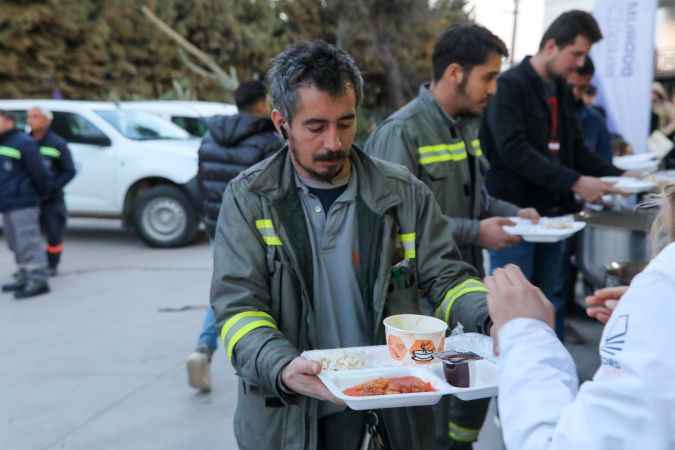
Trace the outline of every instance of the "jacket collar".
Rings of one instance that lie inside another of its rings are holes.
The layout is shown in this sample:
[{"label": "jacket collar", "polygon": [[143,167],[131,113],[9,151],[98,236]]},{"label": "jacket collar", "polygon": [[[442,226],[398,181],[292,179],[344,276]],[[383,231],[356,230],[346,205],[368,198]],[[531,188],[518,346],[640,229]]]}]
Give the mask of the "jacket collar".
[{"label": "jacket collar", "polygon": [[[531,62],[531,56],[527,55],[523,60],[518,67],[534,84],[538,94],[544,101],[544,81],[541,77],[535,70]],[[552,80],[555,84],[558,92],[562,92],[565,86],[565,81],[560,77],[556,77]]]},{"label": "jacket collar", "polygon": [[425,83],[420,86],[418,96],[419,101],[426,106],[428,107],[424,109],[434,116],[439,117],[446,123],[449,128],[453,128],[459,125],[459,120],[453,118],[448,115],[438,102],[429,89],[430,83]]},{"label": "jacket collar", "polygon": [[[392,207],[401,203],[401,199],[396,192],[394,183],[372,159],[360,150],[357,146],[353,145],[351,151],[351,157],[352,169],[356,174],[358,181],[358,191],[357,195],[370,209],[379,214],[383,214]],[[287,144],[282,149],[266,161],[260,171],[254,177],[248,189],[265,197],[274,202],[287,196],[296,187],[295,178],[295,171]]]}]

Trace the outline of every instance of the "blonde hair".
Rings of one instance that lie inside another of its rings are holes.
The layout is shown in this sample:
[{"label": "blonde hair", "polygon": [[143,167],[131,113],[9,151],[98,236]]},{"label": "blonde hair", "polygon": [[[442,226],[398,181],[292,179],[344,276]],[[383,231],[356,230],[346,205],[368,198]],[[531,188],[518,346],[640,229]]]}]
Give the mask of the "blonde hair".
[{"label": "blonde hair", "polygon": [[655,199],[655,203],[660,206],[659,212],[654,221],[651,228],[651,237],[652,257],[655,257],[662,249],[675,240],[675,183],[665,187],[660,195]]}]

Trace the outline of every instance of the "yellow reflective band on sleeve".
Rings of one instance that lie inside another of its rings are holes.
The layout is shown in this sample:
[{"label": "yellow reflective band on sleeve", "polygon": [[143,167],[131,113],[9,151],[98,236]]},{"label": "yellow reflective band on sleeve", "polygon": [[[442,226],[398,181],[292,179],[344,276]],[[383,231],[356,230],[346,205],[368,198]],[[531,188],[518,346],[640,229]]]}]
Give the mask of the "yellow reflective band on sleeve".
[{"label": "yellow reflective band on sleeve", "polygon": [[417,233],[402,233],[404,234],[400,234],[400,237],[401,241],[405,243],[410,242],[415,242],[416,234]]},{"label": "yellow reflective band on sleeve", "polygon": [[488,293],[487,289],[482,282],[476,279],[468,279],[449,290],[446,294],[442,303],[436,311],[436,316],[443,319],[446,323],[450,324],[451,311],[455,301],[464,295],[471,293]]},{"label": "yellow reflective band on sleeve", "polygon": [[61,154],[61,152],[57,149],[53,147],[44,146],[40,146],[40,153],[44,156],[55,158],[60,158]]},{"label": "yellow reflective band on sleeve", "polygon": [[442,144],[427,146],[423,146],[418,148],[418,154],[426,154],[447,151],[451,151],[449,152],[466,149],[463,142],[457,142],[452,144]]},{"label": "yellow reflective band on sleeve", "polygon": [[483,155],[481,144],[479,139],[475,139],[471,141],[471,145],[474,150],[475,157],[479,157]]},{"label": "yellow reflective band on sleeve", "polygon": [[275,232],[272,220],[268,219],[261,219],[256,221],[256,227],[261,234],[264,241],[268,246],[281,246],[282,242]]},{"label": "yellow reflective band on sleeve", "polygon": [[281,240],[276,236],[263,236],[263,239],[265,243],[269,246],[281,246],[282,244]]},{"label": "yellow reflective band on sleeve", "polygon": [[273,224],[271,220],[267,219],[259,219],[261,220],[256,220],[256,228],[260,230],[263,229],[273,229]]},{"label": "yellow reflective band on sleeve", "polygon": [[276,324],[267,320],[258,320],[249,323],[237,331],[227,343],[227,357],[231,360],[233,351],[235,346],[239,340],[251,331],[255,329],[263,327],[267,327],[277,329]]},{"label": "yellow reflective band on sleeve", "polygon": [[[274,319],[270,314],[262,311],[244,311],[234,315],[227,320],[221,329],[220,338],[223,344],[227,349],[228,358],[231,359],[231,355],[237,342],[251,330],[261,327],[268,327],[277,329]],[[228,339],[228,334],[234,332]]]},{"label": "yellow reflective band on sleeve", "polygon": [[0,146],[0,155],[15,159],[21,159],[21,152],[17,149],[12,147],[4,146]]},{"label": "yellow reflective band on sleeve", "polygon": [[479,435],[480,429],[473,429],[462,426],[450,421],[448,425],[449,426],[449,430],[448,434],[450,438],[456,441],[466,443],[472,443],[477,441]]},{"label": "yellow reflective band on sleeve", "polygon": [[398,236],[401,242],[402,246],[404,250],[404,259],[416,259],[416,244],[415,240],[417,235],[413,232],[414,233],[403,233]]},{"label": "yellow reflective band on sleeve", "polygon": [[441,144],[429,146],[423,146],[418,148],[418,152],[420,156],[419,163],[425,165],[448,161],[460,161],[466,159],[467,156],[464,142],[458,142],[450,144]]},{"label": "yellow reflective band on sleeve", "polygon": [[228,332],[234,327],[236,323],[244,319],[249,318],[265,318],[270,320],[274,320],[272,316],[266,312],[260,311],[245,311],[236,314],[227,320],[223,326],[220,333],[221,340],[225,341],[224,340]]}]

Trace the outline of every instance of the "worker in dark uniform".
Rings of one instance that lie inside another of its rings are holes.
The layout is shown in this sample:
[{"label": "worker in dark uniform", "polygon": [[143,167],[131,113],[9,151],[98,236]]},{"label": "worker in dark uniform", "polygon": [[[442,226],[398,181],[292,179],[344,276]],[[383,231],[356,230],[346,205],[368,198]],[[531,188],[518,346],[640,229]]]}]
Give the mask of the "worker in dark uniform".
[{"label": "worker in dark uniform", "polygon": [[23,299],[49,292],[46,256],[44,252],[44,242],[39,230],[39,205],[42,198],[49,194],[52,188],[50,175],[41,161],[38,146],[34,140],[16,128],[15,118],[8,112],[0,110],[0,208],[7,245],[14,254],[18,269],[13,282],[2,285],[2,292],[13,292],[16,300]]},{"label": "worker in dark uniform", "polygon": [[67,214],[63,191],[64,186],[72,180],[76,173],[71,153],[65,140],[49,129],[53,118],[52,112],[37,106],[29,110],[27,117],[27,122],[31,130],[31,135],[38,143],[40,147],[40,153],[44,163],[53,178],[53,191],[41,203],[40,225],[46,237],[47,243],[47,257],[50,276],[56,276],[63,248],[63,236],[66,226]]}]

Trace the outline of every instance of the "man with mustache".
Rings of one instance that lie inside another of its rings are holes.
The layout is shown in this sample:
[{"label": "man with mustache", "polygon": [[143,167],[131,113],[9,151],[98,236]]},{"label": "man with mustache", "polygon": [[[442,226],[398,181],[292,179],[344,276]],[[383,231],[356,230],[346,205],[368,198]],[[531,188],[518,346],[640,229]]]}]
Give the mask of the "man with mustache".
[{"label": "man with mustache", "polygon": [[[436,41],[432,56],[432,82],[421,86],[417,98],[387,118],[367,141],[365,149],[371,155],[406,166],[413,174],[430,187],[444,214],[449,218],[450,228],[463,260],[473,265],[482,273],[483,269],[482,249],[499,249],[518,243],[520,238],[506,233],[502,227],[513,224],[507,217],[518,216],[538,221],[539,217],[535,209],[524,209],[489,196],[483,184],[483,174],[488,167],[478,139],[479,117],[496,89],[496,80],[501,67],[501,59],[509,54],[504,43],[486,28],[476,24],[462,24],[449,27]],[[464,402],[454,397],[446,397],[435,407],[435,444],[437,449],[470,449],[477,438],[487,410],[489,400]]]},{"label": "man with mustache", "polygon": [[[276,57],[268,75],[273,104],[272,121],[287,140],[287,147],[233,179],[225,190],[214,242],[214,272],[210,294],[224,346],[240,380],[234,428],[240,450],[266,449],[313,450],[376,448],[419,450],[430,448],[432,417],[418,417],[418,408],[399,408],[375,412],[351,411],[338,402],[318,378],[322,364],[300,357],[304,350],[384,344],[383,318],[396,313],[421,313],[418,296],[420,290],[434,304],[435,314],[453,328],[461,322],[465,329],[487,334],[492,325],[486,311],[485,290],[475,269],[458,259],[449,225],[428,188],[402,167],[369,157],[353,145],[357,125],[356,110],[362,98],[363,82],[359,69],[347,52],[319,41],[294,45]],[[375,431],[366,426],[367,420],[378,421]],[[371,448],[364,442],[373,437]]]}]

